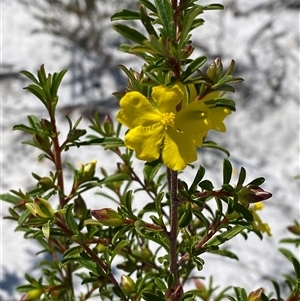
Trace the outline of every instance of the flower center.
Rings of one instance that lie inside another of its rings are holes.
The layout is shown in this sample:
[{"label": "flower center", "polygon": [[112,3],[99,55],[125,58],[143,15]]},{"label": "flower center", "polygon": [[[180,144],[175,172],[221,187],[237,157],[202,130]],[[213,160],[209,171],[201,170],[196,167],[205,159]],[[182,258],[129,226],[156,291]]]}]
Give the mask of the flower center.
[{"label": "flower center", "polygon": [[174,127],[175,119],[175,113],[171,113],[173,112],[169,113],[163,113],[162,116],[161,122],[164,127],[168,127],[169,126]]}]

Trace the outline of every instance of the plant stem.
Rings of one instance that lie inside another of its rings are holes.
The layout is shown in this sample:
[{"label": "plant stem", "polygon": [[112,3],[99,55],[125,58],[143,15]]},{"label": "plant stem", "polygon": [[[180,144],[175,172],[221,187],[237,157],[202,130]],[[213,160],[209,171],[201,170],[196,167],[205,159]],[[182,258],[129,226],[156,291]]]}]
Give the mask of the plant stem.
[{"label": "plant stem", "polygon": [[59,144],[58,133],[57,129],[55,116],[52,115],[54,114],[50,114],[51,122],[52,126],[52,130],[54,134],[54,137],[52,138],[54,151],[53,149],[54,158],[54,162],[56,170],[58,173],[57,184],[59,191],[59,199],[60,207],[63,208],[65,204],[64,193],[64,183],[62,166],[61,153],[60,145]]},{"label": "plant stem", "polygon": [[178,175],[177,172],[169,169],[168,170],[169,189],[171,198],[170,211],[170,231],[169,235],[170,245],[170,271],[174,276],[174,282],[175,280],[174,286],[179,286],[179,278],[177,260],[178,255],[177,254],[177,242],[178,220],[178,209],[177,188],[178,190],[177,183],[177,179]]}]

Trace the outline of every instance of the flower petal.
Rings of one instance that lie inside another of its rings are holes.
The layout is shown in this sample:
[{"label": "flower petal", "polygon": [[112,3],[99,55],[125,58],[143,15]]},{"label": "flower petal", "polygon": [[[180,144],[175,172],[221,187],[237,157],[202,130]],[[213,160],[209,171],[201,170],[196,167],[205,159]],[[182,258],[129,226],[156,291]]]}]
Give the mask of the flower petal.
[{"label": "flower petal", "polygon": [[133,129],[129,130],[125,137],[125,144],[129,149],[133,149],[136,153],[136,157],[141,160],[144,160],[150,162],[155,160],[160,157],[161,147],[163,142],[164,132],[164,128],[160,124],[156,124],[151,126],[145,127],[139,126]]},{"label": "flower petal", "polygon": [[152,89],[152,97],[154,101],[157,105],[160,112],[162,113],[171,112],[175,112],[175,109],[178,104],[183,100],[184,96],[184,88],[182,84],[177,84],[170,88],[169,88],[163,85],[157,86]]},{"label": "flower petal", "polygon": [[231,112],[229,109],[222,107],[215,107],[210,109],[211,114],[210,118],[211,120],[211,128],[218,131],[223,132],[227,131],[226,130],[226,128],[223,122],[224,120]]},{"label": "flower petal", "polygon": [[197,160],[197,155],[196,146],[194,145],[192,137],[190,135],[186,135],[175,130],[171,128],[169,128],[166,133],[163,147],[162,152],[162,160],[166,166],[173,170],[181,170],[185,168],[187,164]]},{"label": "flower petal", "polygon": [[121,109],[117,112],[116,118],[119,122],[131,129],[138,126],[148,126],[160,122],[161,116],[157,110],[155,110],[149,101],[145,96],[140,93],[136,91],[132,91],[125,94],[125,96],[121,99],[120,104]]},{"label": "flower petal", "polygon": [[187,134],[193,135],[197,135],[199,133],[206,132],[212,128],[211,122],[209,116],[210,118],[210,111],[206,105],[201,101],[194,101],[189,104],[176,114],[175,121],[175,127],[181,131]]}]

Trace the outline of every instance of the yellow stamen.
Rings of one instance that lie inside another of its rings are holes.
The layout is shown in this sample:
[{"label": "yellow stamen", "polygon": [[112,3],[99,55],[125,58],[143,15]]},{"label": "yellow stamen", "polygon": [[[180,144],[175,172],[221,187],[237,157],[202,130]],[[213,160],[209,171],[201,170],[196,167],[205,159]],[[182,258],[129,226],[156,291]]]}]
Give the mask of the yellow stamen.
[{"label": "yellow stamen", "polygon": [[168,127],[169,126],[174,127],[175,119],[175,113],[171,112],[172,113],[164,113],[162,116],[161,122],[164,127]]}]

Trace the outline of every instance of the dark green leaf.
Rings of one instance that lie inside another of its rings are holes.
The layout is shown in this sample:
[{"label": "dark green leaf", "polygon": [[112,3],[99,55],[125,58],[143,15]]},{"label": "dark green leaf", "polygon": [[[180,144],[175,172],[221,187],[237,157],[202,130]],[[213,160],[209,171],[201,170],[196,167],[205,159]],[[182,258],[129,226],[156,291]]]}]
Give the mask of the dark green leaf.
[{"label": "dark green leaf", "polygon": [[132,11],[127,9],[123,9],[123,10],[117,12],[111,16],[111,21],[122,20],[138,20],[140,19],[140,15],[139,12],[135,11]]},{"label": "dark green leaf", "polygon": [[157,294],[146,292],[145,291],[142,295],[144,300],[147,301],[165,301],[165,298],[163,298],[157,295]]},{"label": "dark green leaf", "polygon": [[179,214],[179,227],[182,228],[186,227],[192,220],[192,212],[190,203],[188,203],[186,207],[185,207],[183,212],[180,216]]},{"label": "dark green leaf", "polygon": [[207,248],[208,247],[213,246],[218,246],[229,240],[234,237],[240,233],[245,229],[244,226],[238,225],[234,226],[234,227],[219,235],[215,236],[206,243]]},{"label": "dark green leaf", "polygon": [[161,168],[162,164],[160,160],[155,160],[157,161],[147,162],[146,162],[144,167],[143,172],[145,179],[149,182],[151,182],[154,178],[159,170]]},{"label": "dark green leaf", "polygon": [[205,168],[202,166],[200,166],[193,181],[193,184],[192,182],[190,189],[189,187],[189,192],[192,193],[199,183],[203,178],[205,174]]},{"label": "dark green leaf", "polygon": [[204,141],[202,145],[202,147],[210,148],[215,149],[216,149],[223,152],[229,157],[230,155],[229,151],[215,143],[216,142],[208,141]]},{"label": "dark green leaf", "polygon": [[140,15],[142,23],[149,34],[150,35],[154,35],[157,39],[158,37],[158,36],[155,29],[154,28],[152,24],[152,19],[149,17],[145,8],[142,4],[140,7]]},{"label": "dark green leaf", "polygon": [[175,26],[173,16],[173,11],[171,3],[171,1],[167,0],[155,0],[155,5],[157,9],[157,13],[159,17],[160,21],[162,25],[161,32],[165,39],[170,38],[174,41],[176,37]]},{"label": "dark green leaf", "polygon": [[203,6],[203,10],[223,10],[224,8],[224,6],[220,4],[211,4]]},{"label": "dark green leaf", "polygon": [[244,288],[238,287],[234,287],[234,289],[237,299],[237,301],[247,301],[248,299],[247,294]]},{"label": "dark green leaf", "polygon": [[116,255],[118,255],[119,251],[123,249],[126,246],[130,244],[130,242],[126,240],[121,240],[117,245],[113,247],[113,251],[111,255],[110,263],[111,263]]},{"label": "dark green leaf", "polygon": [[65,218],[66,223],[70,231],[71,230],[73,233],[74,234],[78,234],[79,232],[77,223],[75,221],[73,211],[74,204],[69,204],[71,205],[67,205],[66,209]]},{"label": "dark green leaf", "polygon": [[247,221],[252,222],[253,220],[253,216],[251,212],[246,208],[242,205],[238,203],[236,203],[235,206],[235,211],[236,211],[242,215]]},{"label": "dark green leaf", "polygon": [[227,159],[225,158],[223,162],[223,184],[229,184],[230,180],[231,180],[232,172],[232,167],[231,162]]},{"label": "dark green leaf", "polygon": [[209,180],[204,180],[198,184],[200,188],[201,187],[204,190],[211,191],[215,188],[214,187],[211,181]]},{"label": "dark green leaf", "polygon": [[247,184],[250,185],[259,186],[265,182],[265,178],[261,177],[255,179],[249,183]]},{"label": "dark green leaf", "polygon": [[19,72],[21,73],[27,77],[36,84],[39,85],[40,85],[39,81],[35,78],[33,74],[27,71],[23,71]]},{"label": "dark green leaf", "polygon": [[239,174],[239,178],[237,183],[237,187],[242,187],[242,185],[243,185],[246,178],[246,171],[244,167],[241,167],[240,173]]},{"label": "dark green leaf", "polygon": [[190,65],[187,67],[186,72],[187,77],[188,77],[198,70],[206,61],[208,59],[204,56],[200,56],[202,57],[199,57],[192,61]]},{"label": "dark green leaf", "polygon": [[196,17],[203,12],[202,6],[196,5],[194,7],[187,12],[184,18],[183,23],[184,25],[181,34],[179,44],[179,49],[183,49],[185,45],[188,41],[188,36],[189,32],[193,29],[193,24]]},{"label": "dark green leaf", "polygon": [[154,4],[148,0],[140,0],[139,2],[142,4],[151,11],[156,14],[157,14],[157,10]]},{"label": "dark green leaf", "polygon": [[209,253],[211,253],[223,256],[226,257],[230,257],[228,258],[239,260],[237,256],[232,252],[228,250],[223,249],[219,249],[217,250],[208,250]]},{"label": "dark green leaf", "polygon": [[6,202],[16,205],[20,200],[20,198],[9,193],[4,193],[6,194],[0,194],[0,199]]},{"label": "dark green leaf", "polygon": [[144,40],[147,40],[147,38],[142,34],[138,31],[128,26],[121,24],[116,24],[112,26],[117,32],[130,40],[131,40],[141,45],[143,44]]}]

